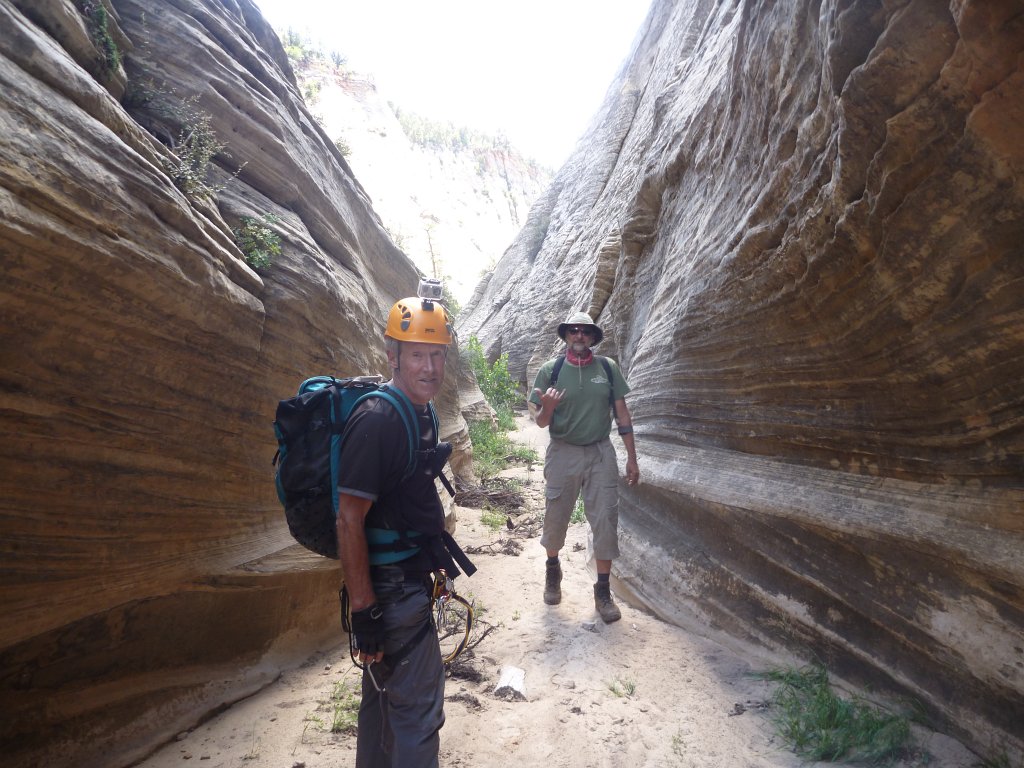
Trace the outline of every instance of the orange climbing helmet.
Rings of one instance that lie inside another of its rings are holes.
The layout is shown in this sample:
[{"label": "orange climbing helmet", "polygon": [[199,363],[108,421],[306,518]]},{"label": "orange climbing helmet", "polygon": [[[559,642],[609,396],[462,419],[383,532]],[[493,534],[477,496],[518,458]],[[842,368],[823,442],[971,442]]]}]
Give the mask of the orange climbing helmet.
[{"label": "orange climbing helmet", "polygon": [[420,296],[404,298],[395,303],[389,314],[385,336],[400,341],[417,342],[448,345],[452,343],[453,334],[451,320],[439,300],[440,294],[435,298],[422,298],[423,291],[421,286]]}]

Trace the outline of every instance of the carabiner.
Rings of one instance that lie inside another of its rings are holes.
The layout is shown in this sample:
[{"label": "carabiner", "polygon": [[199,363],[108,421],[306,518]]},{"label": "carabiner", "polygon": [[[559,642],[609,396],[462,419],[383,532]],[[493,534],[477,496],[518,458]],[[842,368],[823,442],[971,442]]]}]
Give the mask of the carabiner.
[{"label": "carabiner", "polygon": [[386,684],[384,688],[378,685],[372,670],[372,667],[376,660],[372,659],[366,664],[365,669],[374,687],[378,693],[382,694],[386,692]]}]

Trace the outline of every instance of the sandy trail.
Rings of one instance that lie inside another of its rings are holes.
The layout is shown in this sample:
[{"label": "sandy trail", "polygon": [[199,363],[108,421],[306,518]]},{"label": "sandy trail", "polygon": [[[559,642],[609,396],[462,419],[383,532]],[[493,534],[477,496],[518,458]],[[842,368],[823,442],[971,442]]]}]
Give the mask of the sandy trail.
[{"label": "sandy trail", "polygon": [[[456,583],[457,591],[475,601],[479,615],[478,632],[493,628],[460,664],[446,688],[446,724],[441,733],[441,766],[468,768],[500,765],[553,768],[796,768],[805,764],[775,738],[770,719],[771,686],[749,674],[786,661],[761,651],[702,636],[702,628],[672,626],[618,599],[624,618],[613,625],[603,625],[594,608],[592,563],[588,563],[586,524],[572,525],[563,555],[563,602],[556,607],[543,604],[544,554],[537,535],[522,537],[528,520],[543,511],[543,477],[539,466],[507,471],[522,482],[527,505],[519,516],[523,529],[494,531],[481,523],[479,510],[459,508],[458,538],[464,549],[514,539],[522,544],[521,554],[473,554],[479,572]],[[358,692],[359,673],[348,660],[347,645],[340,637],[338,647],[314,656],[299,669],[285,671],[274,684],[178,738],[141,763],[142,768],[176,768],[182,766],[267,768],[353,766],[356,744],[352,733],[330,733],[335,705],[330,696],[341,686]],[[917,743],[931,754],[930,768],[969,768],[977,759],[954,740],[918,730]],[[510,665],[525,670],[525,700],[510,700],[493,694],[503,668]],[[522,418],[514,438],[543,452],[546,434]],[[913,758],[905,766],[924,764]]]}]

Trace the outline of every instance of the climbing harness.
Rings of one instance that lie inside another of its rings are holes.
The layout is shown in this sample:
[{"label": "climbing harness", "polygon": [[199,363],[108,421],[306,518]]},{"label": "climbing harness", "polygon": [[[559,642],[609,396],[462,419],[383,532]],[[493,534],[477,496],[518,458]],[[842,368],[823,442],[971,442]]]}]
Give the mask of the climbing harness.
[{"label": "climbing harness", "polygon": [[[431,592],[431,611],[432,621],[425,623],[419,631],[396,651],[387,655],[377,667],[381,672],[381,683],[386,675],[385,669],[394,667],[407,656],[433,626],[437,634],[444,664],[449,665],[467,648],[474,625],[474,609],[472,603],[455,591],[454,582],[445,569],[438,569],[431,574],[433,585]],[[371,681],[381,694],[386,690],[384,685],[379,684],[369,664],[365,665],[358,661],[359,653],[351,623],[351,611],[347,590],[343,587],[341,591],[341,613],[343,630],[348,633],[350,656],[356,668],[369,670]]]}]

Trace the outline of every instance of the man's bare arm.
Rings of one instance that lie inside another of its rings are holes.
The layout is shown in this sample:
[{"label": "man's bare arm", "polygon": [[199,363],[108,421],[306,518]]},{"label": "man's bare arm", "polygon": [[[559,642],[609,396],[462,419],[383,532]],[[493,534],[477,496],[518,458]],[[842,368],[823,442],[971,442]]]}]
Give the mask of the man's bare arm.
[{"label": "man's bare arm", "polygon": [[352,612],[358,611],[373,605],[376,601],[370,578],[368,546],[365,534],[365,519],[372,502],[368,499],[341,493],[339,497],[339,510],[337,523],[338,551]]},{"label": "man's bare arm", "polygon": [[626,479],[628,485],[634,485],[638,482],[640,474],[636,454],[634,436],[632,430],[631,415],[626,405],[625,400],[621,398],[615,401],[615,415],[622,440],[627,452]]}]

